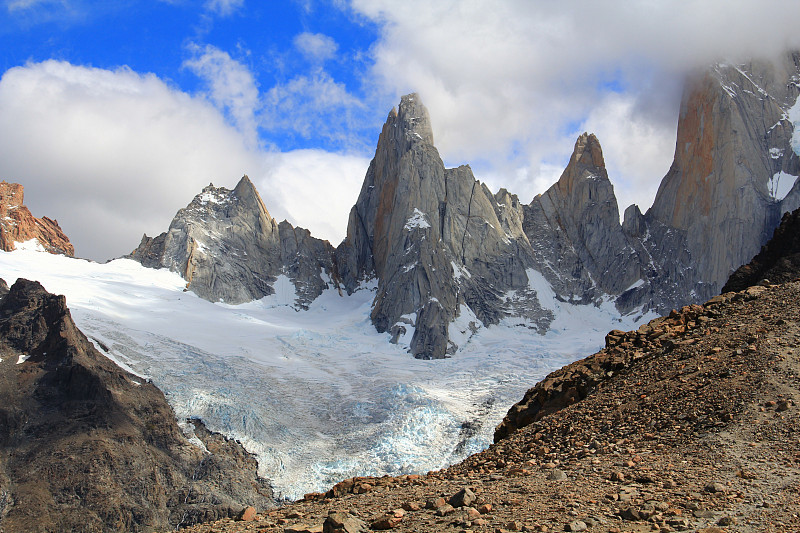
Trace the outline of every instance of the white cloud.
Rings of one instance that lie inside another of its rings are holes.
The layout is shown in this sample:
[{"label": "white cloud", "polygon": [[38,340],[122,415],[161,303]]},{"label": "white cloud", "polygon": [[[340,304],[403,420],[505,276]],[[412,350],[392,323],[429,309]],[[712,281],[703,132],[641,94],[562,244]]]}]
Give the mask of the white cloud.
[{"label": "white cloud", "polygon": [[0,152],[0,174],[5,180],[21,182],[25,187],[26,201],[35,215],[56,218],[75,245],[77,254],[102,260],[129,252],[137,245],[143,231],[153,235],[165,230],[177,209],[186,205],[202,186],[213,180],[230,185],[245,172],[255,174],[262,172],[263,158],[247,148],[241,134],[226,124],[219,112],[208,103],[173,89],[152,75],[140,75],[124,68],[112,71],[74,66],[66,62],[48,61],[10,69],[0,80]]},{"label": "white cloud", "polygon": [[293,44],[310,62],[322,63],[334,57],[338,49],[338,45],[334,39],[326,35],[318,33],[303,32],[294,37]]},{"label": "white cloud", "polygon": [[194,97],[169,86],[153,75],[140,75],[126,68],[111,70],[75,66],[65,62],[47,61],[10,69],[0,80],[0,169],[0,179],[21,182],[25,187],[25,201],[35,216],[56,218],[75,246],[79,256],[102,260],[126,254],[138,245],[142,232],[152,236],[166,230],[173,215],[208,183],[232,188],[245,172],[253,180],[272,215],[304,227],[337,245],[344,235],[349,209],[354,203],[368,163],[364,158],[304,149],[283,154],[257,150],[242,132],[228,124],[220,111],[203,97]]},{"label": "white cloud", "polygon": [[209,0],[205,2],[204,6],[207,10],[215,13],[221,16],[229,16],[239,9],[244,5],[244,0]]},{"label": "white cloud", "polygon": [[[533,185],[551,165],[564,167],[582,125],[593,125],[607,153],[606,162],[639,190],[649,190],[665,175],[673,151],[680,85],[661,80],[679,80],[684,73],[722,58],[771,57],[788,47],[800,47],[800,13],[793,0],[690,0],[683,2],[647,0],[536,2],[525,0],[500,0],[490,3],[473,0],[404,0],[352,0],[351,7],[380,25],[380,39],[371,49],[375,63],[372,72],[379,86],[394,96],[417,90],[430,110],[437,145],[448,164],[472,163],[475,168],[528,201],[534,192]],[[633,134],[641,156],[626,153],[618,147],[626,134]],[[623,90],[625,102],[608,99],[609,90]]]},{"label": "white cloud", "polygon": [[[675,145],[675,124],[650,120],[647,114],[636,108],[636,98],[628,95],[620,94],[610,94],[593,109],[581,129],[596,134],[602,146],[609,176],[614,186],[621,214],[628,205],[636,203],[643,212],[651,205],[662,177],[671,164]],[[679,102],[675,101],[673,105],[677,109]]]},{"label": "white cloud", "polygon": [[230,114],[235,124],[253,143],[257,143],[257,126],[255,114],[259,106],[259,91],[255,80],[250,70],[246,66],[231,58],[229,54],[211,45],[201,47],[192,43],[189,48],[193,54],[192,58],[184,62],[184,66],[192,70],[195,74],[206,82],[211,100],[220,108],[227,110]]},{"label": "white cloud", "polygon": [[336,247],[345,236],[350,208],[354,205],[369,164],[369,158],[328,152],[321,150],[297,150],[291,152],[271,154],[268,159],[268,171],[261,179],[254,181],[259,191],[271,191],[275,201],[268,205],[271,215],[279,220],[286,218],[295,225],[299,225],[311,230],[313,236],[328,240]]},{"label": "white cloud", "polygon": [[264,114],[261,120],[263,127],[270,130],[283,130],[292,132],[304,138],[321,138],[347,145],[355,130],[363,127],[363,118],[364,104],[349,92],[344,84],[336,81],[325,70],[318,69],[307,75],[297,75],[286,83],[273,86],[264,96]]}]

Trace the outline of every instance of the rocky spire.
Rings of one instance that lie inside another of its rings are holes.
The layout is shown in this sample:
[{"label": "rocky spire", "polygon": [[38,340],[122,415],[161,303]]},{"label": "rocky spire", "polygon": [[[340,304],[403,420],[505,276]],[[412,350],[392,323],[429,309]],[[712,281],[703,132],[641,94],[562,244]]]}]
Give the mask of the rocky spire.
[{"label": "rocky spire", "polygon": [[[506,233],[523,237],[518,216],[500,216],[505,212],[488,189],[476,180],[468,166],[446,169],[434,145],[428,113],[417,94],[402,97],[398,110],[392,110],[385,123],[358,199],[350,214],[347,237],[337,251],[339,272],[348,290],[354,290],[362,280],[375,277],[379,282],[371,319],[379,331],[389,331],[396,341],[408,343],[415,356],[425,358],[441,357],[457,348],[448,331],[449,324],[460,312],[463,303],[484,323],[495,323],[503,314],[500,287],[526,285],[527,279],[516,246]],[[519,202],[506,193],[508,203]]]},{"label": "rocky spire", "polygon": [[598,297],[601,293],[618,294],[637,280],[641,275],[636,254],[622,231],[619,221],[619,211],[613,187],[608,177],[600,144],[594,134],[583,133],[578,138],[568,164],[558,181],[543,194],[536,197],[526,210],[526,232],[530,241],[538,243],[551,242],[550,246],[535,247],[545,274],[562,293],[571,294],[586,302]]}]

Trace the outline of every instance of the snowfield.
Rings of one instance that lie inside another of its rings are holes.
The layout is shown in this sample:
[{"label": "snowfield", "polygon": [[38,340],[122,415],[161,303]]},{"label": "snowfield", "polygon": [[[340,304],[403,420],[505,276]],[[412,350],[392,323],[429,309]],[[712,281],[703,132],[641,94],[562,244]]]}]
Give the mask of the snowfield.
[{"label": "snowfield", "polygon": [[276,284],[276,295],[238,306],[207,302],[184,290],[185,281],[173,272],[145,268],[133,261],[121,259],[102,264],[29,250],[0,253],[0,276],[10,285],[19,277],[40,281],[48,291],[65,295],[75,322],[98,348],[121,366],[163,389],[179,420],[201,417],[209,428],[237,439],[258,458],[260,474],[271,480],[278,496],[294,500],[309,492],[326,490],[337,481],[352,476],[424,472],[444,467],[490,445],[494,429],[509,408],[530,387],[552,370],[598,350],[608,329],[630,329],[651,318],[618,317],[610,303],[599,307],[569,305],[555,300],[543,277],[536,277],[535,284],[556,313],[555,329],[543,336],[525,327],[495,326],[478,330],[455,356],[441,361],[416,361],[403,347],[389,343],[389,334],[378,334],[368,319],[375,288],[368,286],[348,297],[329,289],[304,312],[293,309],[293,285],[281,276]]}]

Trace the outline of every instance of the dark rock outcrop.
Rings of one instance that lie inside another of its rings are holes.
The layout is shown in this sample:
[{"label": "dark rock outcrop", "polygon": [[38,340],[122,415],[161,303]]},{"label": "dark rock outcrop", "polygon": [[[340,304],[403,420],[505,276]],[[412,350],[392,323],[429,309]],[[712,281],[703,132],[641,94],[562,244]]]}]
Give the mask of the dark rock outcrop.
[{"label": "dark rock outcrop", "polygon": [[800,277],[800,208],[790,213],[784,213],[780,226],[774,230],[772,238],[749,263],[738,268],[731,276],[723,288],[721,292],[740,291],[766,280],[772,283],[781,283],[794,280]]},{"label": "dark rock outcrop", "polygon": [[57,221],[46,217],[40,219],[33,216],[28,208],[23,205],[24,195],[23,185],[1,181],[0,186],[0,250],[9,251],[15,250],[17,244],[35,239],[45,250],[51,253],[74,256],[74,247],[59,226]]},{"label": "dark rock outcrop", "polygon": [[145,235],[137,248],[128,256],[148,267],[158,268],[165,267],[182,275],[187,282],[187,287],[202,298],[236,304],[261,298],[275,293],[275,284],[279,275],[286,275],[291,282],[296,295],[289,304],[304,308],[325,289],[333,269],[333,247],[326,241],[313,238],[307,230],[294,227],[286,221],[279,223],[271,217],[250,179],[245,175],[233,190],[209,185],[185,208],[178,211],[167,232],[153,238]]},{"label": "dark rock outcrop", "polygon": [[65,298],[47,293],[39,283],[19,279],[0,302],[0,518],[0,531],[141,531],[174,527],[237,514],[248,505],[263,509],[274,505],[269,485],[256,475],[257,462],[236,443],[197,428],[196,435],[204,441],[207,451],[188,443],[163,395],[153,384],[122,370],[97,351],[75,325],[66,306]]}]

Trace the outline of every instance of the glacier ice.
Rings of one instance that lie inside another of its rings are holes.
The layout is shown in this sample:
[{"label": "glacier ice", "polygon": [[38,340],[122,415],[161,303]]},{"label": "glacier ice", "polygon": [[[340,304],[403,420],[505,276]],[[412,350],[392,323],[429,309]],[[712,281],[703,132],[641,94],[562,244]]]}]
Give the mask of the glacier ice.
[{"label": "glacier ice", "polygon": [[[599,348],[608,329],[637,325],[633,320],[613,315],[612,307],[576,306],[552,301],[561,316],[554,322],[559,328],[543,336],[527,328],[475,327],[476,318],[465,311],[453,327],[469,339],[451,359],[432,361],[414,359],[401,345],[389,344],[389,333],[377,333],[369,319],[374,283],[348,297],[331,288],[302,312],[292,306],[294,291],[288,278],[279,280],[274,296],[241,305],[207,302],[184,290],[185,281],[173,272],[144,268],[136,262],[122,259],[103,264],[27,250],[0,253],[0,274],[10,285],[19,277],[38,280],[51,292],[65,295],[76,324],[101,350],[125,368],[162,388],[179,420],[201,417],[209,428],[237,439],[258,458],[260,474],[271,480],[278,495],[291,500],[351,476],[424,472],[451,464],[489,445],[494,429],[511,404],[545,374]],[[535,289],[547,294],[546,280],[529,272]]]}]

